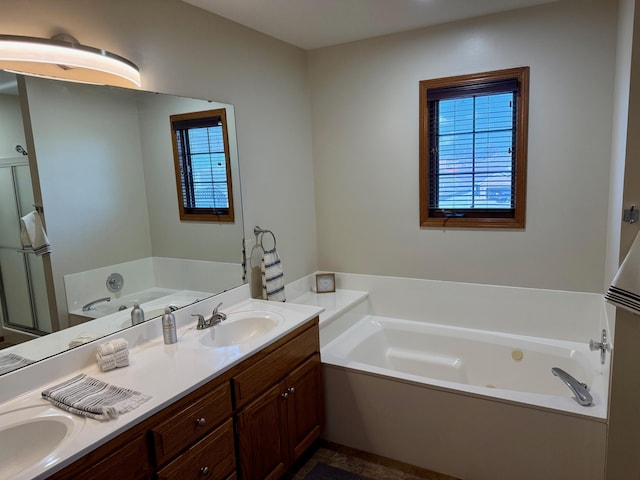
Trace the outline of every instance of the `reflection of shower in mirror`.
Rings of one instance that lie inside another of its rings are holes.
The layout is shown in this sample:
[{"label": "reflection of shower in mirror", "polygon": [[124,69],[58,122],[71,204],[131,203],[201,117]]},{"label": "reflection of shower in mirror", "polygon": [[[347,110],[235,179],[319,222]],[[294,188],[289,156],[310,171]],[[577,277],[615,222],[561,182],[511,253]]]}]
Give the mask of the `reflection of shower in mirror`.
[{"label": "reflection of shower in mirror", "polygon": [[21,145],[16,145],[15,150],[19,153],[20,153],[25,156],[29,154],[28,153]]}]

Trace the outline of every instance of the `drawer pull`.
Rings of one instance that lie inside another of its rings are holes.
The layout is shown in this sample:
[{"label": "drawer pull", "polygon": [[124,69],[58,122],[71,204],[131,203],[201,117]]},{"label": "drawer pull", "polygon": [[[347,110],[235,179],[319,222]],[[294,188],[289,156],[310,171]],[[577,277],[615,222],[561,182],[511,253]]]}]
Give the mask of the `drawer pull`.
[{"label": "drawer pull", "polygon": [[200,473],[202,476],[206,476],[209,475],[209,467],[207,466],[205,466],[200,469]]},{"label": "drawer pull", "polygon": [[199,426],[204,426],[206,423],[206,419],[203,417],[201,417],[196,419],[196,424]]},{"label": "drawer pull", "polygon": [[289,395],[289,392],[285,392],[281,394],[281,397],[285,399],[287,399]]},{"label": "drawer pull", "polygon": [[295,388],[293,387],[289,387],[287,391],[291,394],[293,394],[295,392]]}]

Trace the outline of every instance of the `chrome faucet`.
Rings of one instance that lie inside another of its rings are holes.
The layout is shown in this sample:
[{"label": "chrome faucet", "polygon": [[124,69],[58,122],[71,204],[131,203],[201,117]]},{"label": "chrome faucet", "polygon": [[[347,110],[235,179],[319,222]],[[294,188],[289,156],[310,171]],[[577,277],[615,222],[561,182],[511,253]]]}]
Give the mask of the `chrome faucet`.
[{"label": "chrome faucet", "polygon": [[105,297],[103,298],[97,299],[88,303],[82,307],[82,311],[89,311],[95,304],[103,302],[110,302],[111,298],[112,297]]},{"label": "chrome faucet", "polygon": [[602,341],[598,342],[594,340],[590,340],[589,345],[591,351],[600,350],[601,364],[605,365],[606,352],[610,350],[611,346],[607,341],[607,333],[605,329],[603,329],[601,335],[601,340]]},{"label": "chrome faucet", "polygon": [[208,328],[217,325],[226,319],[227,315],[219,311],[219,307],[222,305],[222,301],[214,308],[211,318],[205,319],[203,315],[199,314],[191,314],[194,316],[198,317],[197,328],[199,330]]},{"label": "chrome faucet", "polygon": [[563,370],[557,367],[553,367],[551,370],[553,375],[556,376],[565,383],[574,394],[577,402],[582,406],[589,406],[593,404],[593,399],[590,393],[589,393],[587,385],[578,381],[572,376]]}]

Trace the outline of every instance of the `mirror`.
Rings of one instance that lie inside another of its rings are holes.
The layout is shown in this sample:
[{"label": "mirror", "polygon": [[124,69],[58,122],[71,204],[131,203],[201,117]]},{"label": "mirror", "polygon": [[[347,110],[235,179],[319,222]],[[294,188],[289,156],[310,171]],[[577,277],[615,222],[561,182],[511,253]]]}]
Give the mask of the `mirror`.
[{"label": "mirror", "polygon": [[[41,204],[51,254],[40,256],[18,252],[21,248],[13,223],[11,238],[0,238],[0,272],[3,278],[0,301],[5,335],[9,328],[50,334],[3,350],[37,361],[69,348],[69,342],[103,336],[131,325],[130,314],[133,303],[140,303],[148,320],[162,314],[165,307],[179,308],[245,283],[242,261],[243,222],[234,111],[233,105],[121,88],[70,83],[32,77],[17,76],[20,95],[2,89],[9,74],[0,72],[0,117],[4,120],[3,105],[10,104],[15,116],[16,99],[22,107],[23,132],[0,133],[0,167],[20,165],[22,176],[29,177],[25,164],[31,169],[32,193],[22,185],[13,187],[23,194],[12,217],[14,222]],[[232,223],[180,221],[172,148],[170,115],[218,109],[226,110],[230,172],[235,218]],[[26,269],[27,291],[12,300],[17,276],[8,272],[17,268]],[[29,155],[21,155],[13,149],[20,144]],[[3,121],[0,130],[8,129]]]}]

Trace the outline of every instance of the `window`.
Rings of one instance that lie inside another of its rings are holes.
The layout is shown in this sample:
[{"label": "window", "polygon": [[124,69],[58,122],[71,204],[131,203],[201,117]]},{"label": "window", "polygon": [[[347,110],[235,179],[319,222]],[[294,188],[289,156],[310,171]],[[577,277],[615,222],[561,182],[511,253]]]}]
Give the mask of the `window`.
[{"label": "window", "polygon": [[420,223],[424,226],[524,228],[525,218],[526,156],[528,104],[528,67],[423,81],[420,82]]},{"label": "window", "polygon": [[219,222],[233,222],[234,218],[229,149],[225,108],[170,116],[179,207],[181,220]]}]

